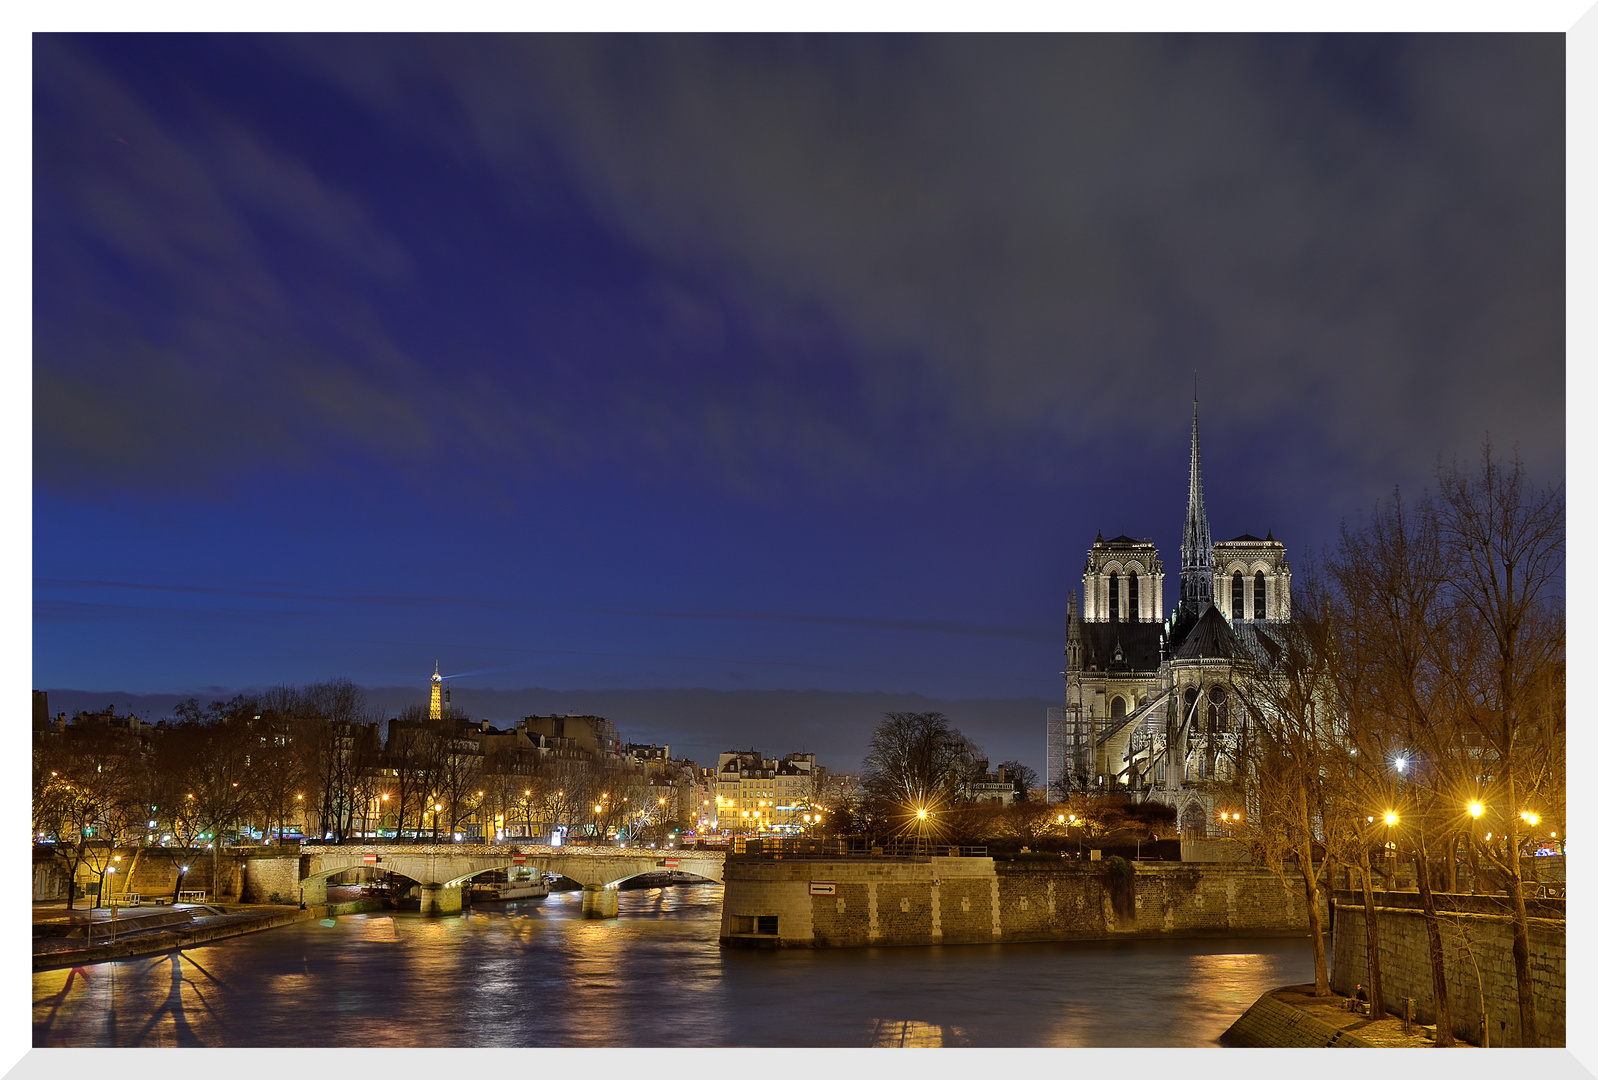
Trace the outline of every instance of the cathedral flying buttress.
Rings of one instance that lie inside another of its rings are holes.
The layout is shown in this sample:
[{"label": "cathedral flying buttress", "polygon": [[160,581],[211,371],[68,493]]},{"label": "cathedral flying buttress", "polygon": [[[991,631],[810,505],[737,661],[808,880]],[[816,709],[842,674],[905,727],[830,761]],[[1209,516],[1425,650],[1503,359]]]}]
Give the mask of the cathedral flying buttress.
[{"label": "cathedral flying buttress", "polygon": [[1121,535],[1106,541],[1101,531],[1090,546],[1083,572],[1080,610],[1074,588],[1068,599],[1064,704],[1048,709],[1046,780],[1051,801],[1079,793],[1119,794],[1175,806],[1184,836],[1214,833],[1229,802],[1246,711],[1237,700],[1233,666],[1243,659],[1252,664],[1275,649],[1273,629],[1291,618],[1290,569],[1283,546],[1269,530],[1264,540],[1246,533],[1231,540],[1213,542],[1203,500],[1197,404],[1194,400],[1189,496],[1183,532],[1179,597],[1168,614],[1164,609],[1163,566],[1152,540]]}]

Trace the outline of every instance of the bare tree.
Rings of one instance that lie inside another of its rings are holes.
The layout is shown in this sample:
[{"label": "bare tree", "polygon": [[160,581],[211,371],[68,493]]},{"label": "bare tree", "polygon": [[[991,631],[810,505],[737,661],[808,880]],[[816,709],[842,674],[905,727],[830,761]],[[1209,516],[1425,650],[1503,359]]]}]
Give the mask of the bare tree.
[{"label": "bare tree", "polygon": [[37,785],[48,808],[44,814],[51,824],[69,868],[68,909],[72,908],[77,871],[85,866],[103,882],[117,846],[145,819],[149,788],[148,777],[136,736],[93,719],[74,723],[61,737],[63,742],[39,762],[46,775]]},{"label": "bare tree", "polygon": [[1482,793],[1497,808],[1504,853],[1482,849],[1503,876],[1514,926],[1513,951],[1519,1000],[1520,1046],[1538,1046],[1540,1038],[1531,971],[1528,927],[1520,855],[1526,822],[1550,787],[1563,788],[1562,765],[1564,734],[1564,615],[1559,591],[1564,567],[1564,500],[1560,486],[1537,486],[1526,477],[1518,456],[1507,463],[1495,459],[1488,441],[1474,469],[1455,464],[1439,469],[1438,532],[1448,567],[1449,614],[1455,623],[1478,633],[1484,644],[1478,664],[1449,666],[1465,721],[1479,738]]},{"label": "bare tree", "polygon": [[389,723],[384,762],[393,784],[392,797],[396,804],[392,809],[398,819],[397,838],[402,837],[414,811],[416,823],[414,837],[420,837],[428,799],[434,785],[437,742],[434,731],[427,725],[427,710],[418,704],[408,707]]},{"label": "bare tree", "polygon": [[213,702],[202,717],[193,710],[180,710],[180,720],[162,735],[162,788],[167,791],[168,819],[175,829],[194,828],[194,843],[208,841],[211,854],[211,893],[216,895],[220,887],[220,855],[227,830],[236,827],[252,800],[247,782],[253,734],[242,714],[254,715],[254,703],[236,699],[229,703]]},{"label": "bare tree", "polygon": [[1038,775],[1035,770],[1012,758],[1001,763],[1000,767],[1013,784],[1016,802],[1026,802],[1030,800],[1032,791],[1038,786]]},{"label": "bare tree", "polygon": [[981,752],[954,728],[942,713],[887,713],[873,732],[868,754],[861,767],[867,814],[873,822],[892,826],[896,832],[908,833],[918,828],[923,810],[929,814],[964,803],[980,769]]},{"label": "bare tree", "polygon": [[1274,654],[1262,650],[1251,663],[1242,659],[1233,667],[1241,701],[1249,712],[1248,736],[1239,744],[1248,766],[1241,772],[1253,809],[1253,832],[1267,865],[1275,870],[1287,888],[1287,864],[1295,864],[1308,915],[1314,958],[1316,996],[1331,995],[1320,915],[1320,880],[1326,859],[1325,826],[1338,803],[1329,787],[1335,783],[1340,730],[1333,666],[1332,624],[1324,593],[1308,581],[1295,592],[1294,621],[1278,632],[1281,649]]},{"label": "bare tree", "polygon": [[304,786],[301,758],[294,745],[295,728],[292,711],[263,702],[253,725],[254,741],[249,756],[249,785],[255,814],[259,817],[264,837],[270,837],[274,822],[280,842],[283,838],[288,816]]},{"label": "bare tree", "polygon": [[[1350,773],[1361,781],[1368,805],[1380,801],[1383,815],[1393,813],[1398,830],[1383,830],[1407,841],[1414,860],[1428,939],[1439,1047],[1453,1044],[1443,942],[1431,887],[1428,838],[1452,834],[1463,807],[1448,805],[1468,774],[1448,680],[1440,665],[1461,658],[1456,642],[1445,642],[1450,625],[1443,612],[1445,570],[1434,505],[1426,498],[1409,508],[1396,490],[1391,498],[1377,504],[1368,523],[1358,531],[1345,526],[1328,570],[1338,586],[1340,693],[1349,712],[1356,758]],[[1373,994],[1382,992],[1379,956],[1368,946]],[[1374,910],[1367,876],[1364,882],[1368,931],[1373,942]],[[1362,874],[1369,874],[1368,834],[1359,851]]]},{"label": "bare tree", "polygon": [[436,737],[444,747],[436,778],[436,805],[444,808],[435,815],[435,841],[437,837],[440,816],[448,822],[447,831],[452,835],[481,807],[487,792],[482,786],[483,757],[477,740],[468,732],[464,721],[451,719],[432,722]]}]

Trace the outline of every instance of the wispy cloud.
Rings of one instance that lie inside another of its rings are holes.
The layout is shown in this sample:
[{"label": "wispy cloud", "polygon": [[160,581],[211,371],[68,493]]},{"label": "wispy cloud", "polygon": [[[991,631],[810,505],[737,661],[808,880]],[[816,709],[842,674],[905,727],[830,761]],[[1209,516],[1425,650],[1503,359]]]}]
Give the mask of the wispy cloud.
[{"label": "wispy cloud", "polygon": [[[84,41],[41,36],[36,45],[36,462],[41,481],[58,486],[212,484],[249,468],[340,469],[350,454],[413,470],[463,457],[460,484],[490,499],[500,477],[614,461],[641,475],[690,468],[752,492],[806,477],[870,485],[1000,463],[1011,470],[1064,471],[1068,454],[1148,427],[1180,401],[1193,367],[1240,437],[1307,440],[1329,446],[1324,467],[1396,463],[1406,480],[1490,427],[1547,471],[1562,465],[1563,270],[1562,46],[1557,38],[897,37],[334,37],[265,39],[232,47],[339,116],[349,139],[320,141],[175,76],[160,86],[119,74]],[[373,159],[357,168],[338,154],[353,145]]]}]

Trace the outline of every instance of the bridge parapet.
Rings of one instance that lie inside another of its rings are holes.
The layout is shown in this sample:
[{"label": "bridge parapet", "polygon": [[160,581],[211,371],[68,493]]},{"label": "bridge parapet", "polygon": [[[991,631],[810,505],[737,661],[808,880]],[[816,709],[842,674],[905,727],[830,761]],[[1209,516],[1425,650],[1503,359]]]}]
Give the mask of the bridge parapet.
[{"label": "bridge parapet", "polygon": [[440,856],[495,856],[518,853],[548,855],[596,855],[633,858],[672,858],[723,861],[725,852],[693,849],[658,848],[618,845],[599,846],[581,845],[552,846],[545,844],[486,844],[446,843],[430,844],[396,843],[350,844],[335,845],[306,843],[300,846],[300,855],[383,854],[405,853]]},{"label": "bridge parapet", "polygon": [[[569,848],[546,845],[468,844],[365,844],[361,845],[304,845],[301,849],[301,884],[307,895],[323,894],[328,876],[361,866],[386,871],[414,880],[423,886],[424,902],[431,889],[441,897],[478,874],[517,866],[552,872],[580,883],[585,889],[584,912],[612,918],[616,913],[614,888],[629,878],[670,869],[721,882],[726,858],[723,852],[614,846]],[[586,896],[588,891],[610,891],[610,898]]]}]

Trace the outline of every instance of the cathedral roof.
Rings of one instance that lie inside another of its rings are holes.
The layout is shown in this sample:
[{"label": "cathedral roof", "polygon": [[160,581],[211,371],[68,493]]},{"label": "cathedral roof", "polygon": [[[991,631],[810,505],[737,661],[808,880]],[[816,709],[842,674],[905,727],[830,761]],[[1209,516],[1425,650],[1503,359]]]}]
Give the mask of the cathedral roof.
[{"label": "cathedral roof", "polygon": [[1213,605],[1209,605],[1188,632],[1173,655],[1173,659],[1198,659],[1231,658],[1236,652],[1236,636],[1224,616]]},{"label": "cathedral roof", "polygon": [[[1157,671],[1161,661],[1161,642],[1163,627],[1159,622],[1115,622],[1082,622],[1081,626],[1083,650],[1081,663],[1082,669],[1112,670]],[[1117,660],[1117,648],[1121,654]]]},{"label": "cathedral roof", "polygon": [[1122,534],[1108,541],[1104,540],[1100,531],[1094,547],[1120,547],[1153,548],[1152,541],[1145,539],[1138,539]]},{"label": "cathedral roof", "polygon": [[1243,622],[1233,629],[1236,635],[1239,654],[1251,655],[1266,668],[1272,668],[1279,664],[1286,651],[1285,643],[1276,639],[1283,632],[1272,624],[1257,622]]},{"label": "cathedral roof", "polygon": [[1245,533],[1222,543],[1263,543],[1268,541],[1251,534]]}]

